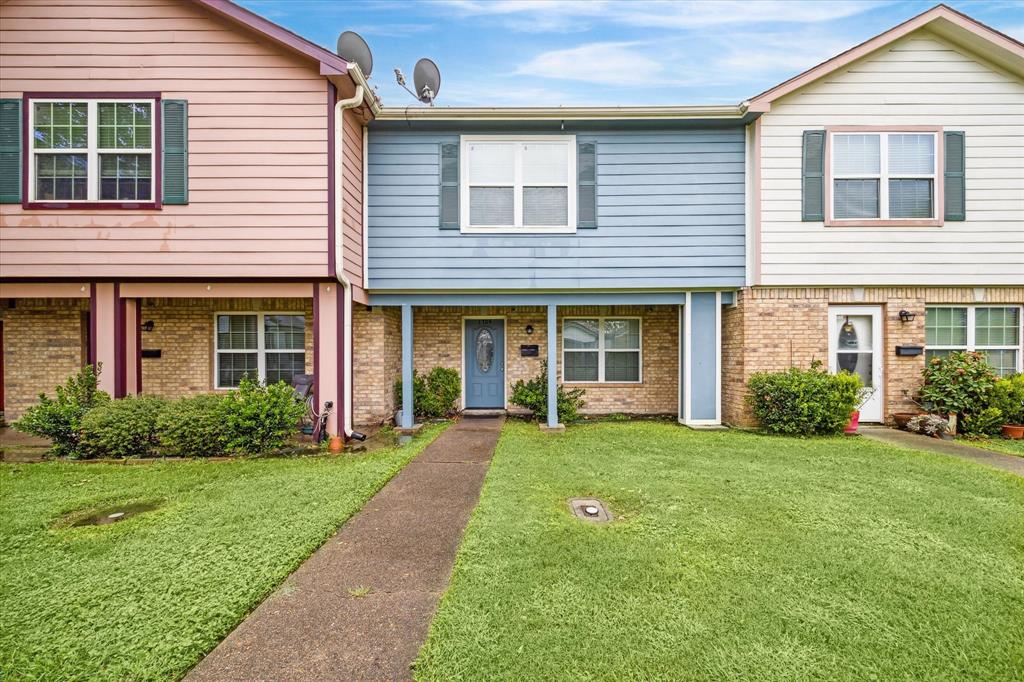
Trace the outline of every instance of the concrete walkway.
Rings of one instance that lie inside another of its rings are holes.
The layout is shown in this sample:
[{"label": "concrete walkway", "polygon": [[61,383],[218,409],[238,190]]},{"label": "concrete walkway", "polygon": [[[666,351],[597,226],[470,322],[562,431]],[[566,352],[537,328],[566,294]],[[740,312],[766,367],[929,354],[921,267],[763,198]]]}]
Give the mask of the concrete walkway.
[{"label": "concrete walkway", "polygon": [[481,488],[504,420],[500,418],[463,419],[448,429],[388,483],[367,505],[292,575],[189,674],[188,680],[411,680],[410,666],[424,640],[440,597],[448,584],[456,552]]},{"label": "concrete walkway", "polygon": [[859,433],[864,436],[882,442],[907,448],[930,451],[973,461],[985,465],[995,467],[1024,477],[1024,457],[1018,457],[964,444],[960,442],[943,440],[884,427],[861,427]]}]

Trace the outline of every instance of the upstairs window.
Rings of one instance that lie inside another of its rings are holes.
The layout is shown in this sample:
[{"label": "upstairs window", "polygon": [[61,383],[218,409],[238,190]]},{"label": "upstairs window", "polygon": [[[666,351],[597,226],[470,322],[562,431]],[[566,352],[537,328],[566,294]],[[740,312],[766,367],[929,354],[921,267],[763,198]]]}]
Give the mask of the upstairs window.
[{"label": "upstairs window", "polygon": [[29,108],[29,199],[34,202],[147,203],[155,201],[154,178],[155,158],[154,139],[156,100],[68,100],[32,99]]},{"label": "upstairs window", "polygon": [[935,220],[939,171],[937,164],[937,132],[833,132],[830,137],[831,163],[831,218],[836,221],[858,221],[869,224],[873,221],[900,221]]},{"label": "upstairs window", "polygon": [[463,222],[462,229],[466,232],[574,232],[576,224],[576,149],[574,136],[539,136],[519,138],[506,136],[463,136],[462,143],[461,197]]}]

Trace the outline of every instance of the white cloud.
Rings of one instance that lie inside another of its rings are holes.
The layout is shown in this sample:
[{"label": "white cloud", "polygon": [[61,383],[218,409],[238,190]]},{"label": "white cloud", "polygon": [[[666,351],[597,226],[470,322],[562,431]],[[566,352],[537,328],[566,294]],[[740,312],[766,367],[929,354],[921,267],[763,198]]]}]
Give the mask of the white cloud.
[{"label": "white cloud", "polygon": [[665,63],[642,53],[651,46],[641,42],[594,42],[575,47],[544,52],[517,67],[515,74],[599,84],[605,86],[613,85],[618,81],[639,85],[681,84],[692,82],[668,77]]},{"label": "white cloud", "polygon": [[435,0],[468,15],[505,17],[509,27],[518,30],[563,30],[567,28],[577,28],[576,23],[583,22],[583,30],[590,23],[600,20],[604,23],[656,28],[690,28],[755,23],[816,23],[845,18],[886,4],[887,0],[833,0],[827,3],[816,0],[763,0],[756,2],[745,0],[650,0],[630,2],[609,2],[605,0]]}]

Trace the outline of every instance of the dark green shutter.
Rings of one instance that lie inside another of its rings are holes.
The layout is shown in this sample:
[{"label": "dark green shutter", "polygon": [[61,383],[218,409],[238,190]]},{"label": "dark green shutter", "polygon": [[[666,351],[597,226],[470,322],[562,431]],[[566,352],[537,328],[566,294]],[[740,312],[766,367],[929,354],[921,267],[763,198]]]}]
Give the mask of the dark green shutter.
[{"label": "dark green shutter", "polygon": [[22,99],[1,99],[0,104],[0,203],[22,203],[22,155],[23,151],[22,128]]},{"label": "dark green shutter", "polygon": [[825,130],[803,132],[802,162],[802,221],[824,221],[824,174]]},{"label": "dark green shutter", "polygon": [[440,143],[440,171],[439,224],[441,229],[450,230],[460,230],[459,209],[460,200],[459,185],[459,142]]},{"label": "dark green shutter", "polygon": [[584,229],[597,227],[596,198],[597,181],[596,176],[596,142],[590,141],[580,141],[577,148],[578,200],[577,206],[578,228]]},{"label": "dark green shutter", "polygon": [[187,100],[162,100],[162,204],[188,204],[188,121]]},{"label": "dark green shutter", "polygon": [[961,131],[952,131],[944,133],[944,205],[945,221],[962,221],[966,220],[965,201],[965,134]]}]

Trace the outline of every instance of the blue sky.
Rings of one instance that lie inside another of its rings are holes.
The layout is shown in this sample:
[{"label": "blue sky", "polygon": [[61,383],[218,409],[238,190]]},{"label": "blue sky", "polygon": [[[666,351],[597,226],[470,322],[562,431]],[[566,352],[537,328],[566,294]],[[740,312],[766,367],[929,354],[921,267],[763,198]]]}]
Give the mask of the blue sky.
[{"label": "blue sky", "polygon": [[[346,29],[360,32],[373,50],[375,62],[372,81],[387,106],[402,106],[416,102],[395,84],[393,68],[401,68],[411,82],[412,67],[419,57],[431,57],[443,74],[438,106],[616,105],[738,103],[933,6],[935,2],[870,0],[701,0],[692,2],[607,0],[431,0],[424,2],[389,0],[241,0],[241,4],[333,51],[338,33]],[[946,4],[1020,40],[1024,40],[1024,0],[953,1]]]}]

